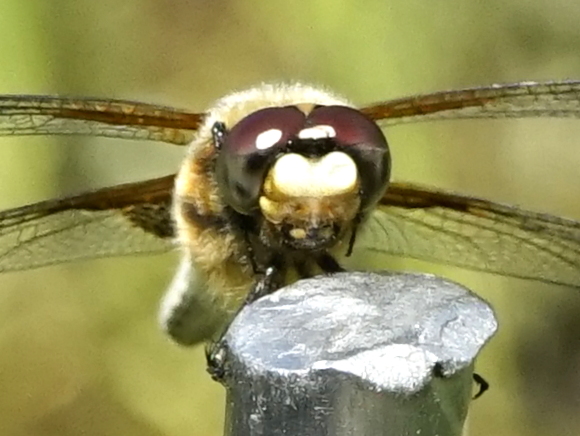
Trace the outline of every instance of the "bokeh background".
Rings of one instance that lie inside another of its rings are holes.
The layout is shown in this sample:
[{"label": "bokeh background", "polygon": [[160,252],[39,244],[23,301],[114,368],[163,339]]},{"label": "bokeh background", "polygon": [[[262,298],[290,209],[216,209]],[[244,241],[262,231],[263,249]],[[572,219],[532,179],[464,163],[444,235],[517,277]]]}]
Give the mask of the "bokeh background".
[{"label": "bokeh background", "polygon": [[[200,110],[224,94],[263,81],[290,79],[324,84],[361,103],[450,88],[525,80],[580,78],[580,3],[567,0],[487,0],[483,2],[408,0],[377,1],[313,0],[306,1],[162,0],[84,1],[4,0],[0,4],[0,93],[80,95],[141,100]],[[177,348],[156,329],[157,304],[175,268],[176,258],[172,254],[152,257],[96,260],[0,276],[0,436],[55,435],[218,435],[222,433],[224,390],[206,376],[202,349]],[[466,284],[495,305],[502,328],[480,357],[476,368],[492,385],[491,390],[471,406],[471,435],[580,435],[580,294],[575,290],[425,265],[420,266]],[[394,157],[395,179],[424,183],[580,219],[580,120],[550,120],[438,122],[394,127],[388,133]],[[184,150],[167,145],[84,138],[27,138],[0,139],[0,207],[5,208],[111,184],[174,173]]]}]

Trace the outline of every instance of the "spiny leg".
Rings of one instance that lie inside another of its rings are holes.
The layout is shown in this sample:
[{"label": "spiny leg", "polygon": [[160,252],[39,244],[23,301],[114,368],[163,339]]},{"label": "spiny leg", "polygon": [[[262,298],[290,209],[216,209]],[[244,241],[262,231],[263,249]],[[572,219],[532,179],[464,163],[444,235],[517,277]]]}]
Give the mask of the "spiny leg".
[{"label": "spiny leg", "polygon": [[473,380],[479,385],[479,389],[478,391],[473,397],[474,400],[480,397],[488,390],[490,386],[488,382],[480,375],[476,373],[473,373]]},{"label": "spiny leg", "polygon": [[316,261],[321,270],[327,273],[331,273],[344,272],[345,270],[336,260],[334,257],[327,253],[324,253],[317,257]]},{"label": "spiny leg", "polygon": [[357,233],[358,227],[362,219],[362,216],[360,212],[354,219],[352,224],[351,235],[349,239],[346,257],[350,257],[353,251],[356,240]]}]

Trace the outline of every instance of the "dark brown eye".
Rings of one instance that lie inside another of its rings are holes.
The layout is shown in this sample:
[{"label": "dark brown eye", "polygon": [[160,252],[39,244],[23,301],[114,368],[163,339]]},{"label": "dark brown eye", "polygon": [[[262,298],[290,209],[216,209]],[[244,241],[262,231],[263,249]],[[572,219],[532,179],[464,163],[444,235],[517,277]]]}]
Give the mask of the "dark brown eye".
[{"label": "dark brown eye", "polygon": [[231,154],[243,155],[267,150],[277,145],[285,144],[304,126],[305,118],[305,114],[295,107],[290,106],[288,107],[278,107],[262,109],[251,114],[244,118],[231,129],[224,142],[224,152]]},{"label": "dark brown eye", "polygon": [[217,123],[214,129],[219,135],[218,154],[216,162],[216,172],[218,184],[225,201],[239,213],[250,214],[258,208],[258,200],[266,172],[277,157],[283,152],[292,152],[314,157],[324,155],[333,151],[341,151],[351,156],[357,166],[360,179],[361,208],[365,209],[375,203],[382,196],[387,185],[390,172],[390,159],[386,140],[380,128],[371,120],[355,109],[343,106],[319,106],[312,110],[307,116],[295,106],[266,108],[252,113],[240,121],[228,132],[222,124]]},{"label": "dark brown eye", "polygon": [[268,165],[285,145],[303,128],[305,120],[305,114],[294,106],[268,108],[257,111],[244,118],[233,127],[230,131],[225,133],[216,162],[216,172],[219,186],[227,203],[240,213],[248,214],[257,207],[257,202]]},{"label": "dark brown eye", "polygon": [[334,140],[339,147],[352,146],[360,146],[380,148],[383,149],[387,148],[386,140],[378,125],[354,108],[342,106],[321,106],[314,109],[309,115],[307,119],[307,124],[314,126],[331,126],[335,133]]},{"label": "dark brown eye", "polygon": [[361,200],[363,209],[373,205],[382,197],[388,183],[390,174],[390,158],[388,146],[385,136],[377,124],[356,109],[343,106],[321,106],[314,109],[307,118],[306,124],[328,133],[338,150],[342,150],[353,158],[357,166],[360,177],[361,189]]}]

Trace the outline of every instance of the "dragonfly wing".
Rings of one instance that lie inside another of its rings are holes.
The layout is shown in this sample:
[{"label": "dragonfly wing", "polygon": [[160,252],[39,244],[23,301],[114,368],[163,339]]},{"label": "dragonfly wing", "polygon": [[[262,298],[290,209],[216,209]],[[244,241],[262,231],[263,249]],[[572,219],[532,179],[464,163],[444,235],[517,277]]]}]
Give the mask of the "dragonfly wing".
[{"label": "dragonfly wing", "polygon": [[379,207],[375,210],[355,246],[355,250],[360,249],[440,263],[505,275],[576,287],[580,287],[580,222],[525,210],[480,199],[403,184],[392,183]]},{"label": "dragonfly wing", "polygon": [[0,272],[24,269],[83,259],[144,253],[164,252],[173,247],[173,227],[170,217],[171,192],[174,176],[168,177],[102,189],[94,192],[64,199],[52,200],[0,212]]},{"label": "dragonfly wing", "polygon": [[360,110],[381,125],[386,125],[443,119],[553,117],[580,117],[580,81],[564,81],[560,82],[526,82],[440,92],[391,100],[367,106]]},{"label": "dragonfly wing", "polygon": [[202,122],[204,115],[184,111],[169,107],[122,100],[78,99],[44,96],[28,96],[6,95],[0,97],[0,135],[7,136],[30,135],[82,135],[141,140],[151,140],[183,145],[190,143],[194,133]]}]

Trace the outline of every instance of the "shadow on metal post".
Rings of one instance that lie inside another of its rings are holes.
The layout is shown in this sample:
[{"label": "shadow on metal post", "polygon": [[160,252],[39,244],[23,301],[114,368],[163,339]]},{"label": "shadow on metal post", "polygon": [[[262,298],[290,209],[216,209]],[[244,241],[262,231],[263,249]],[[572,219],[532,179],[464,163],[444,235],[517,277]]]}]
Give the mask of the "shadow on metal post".
[{"label": "shadow on metal post", "polygon": [[480,298],[459,285],[431,275],[415,274],[342,273],[302,280],[261,299],[244,309],[230,326],[225,338],[228,345],[226,364],[228,371],[224,383],[227,389],[226,436],[277,435],[340,436],[345,435],[368,436],[430,435],[449,436],[461,435],[472,394],[472,379],[474,360],[482,347],[496,331],[497,325],[492,309]]}]

